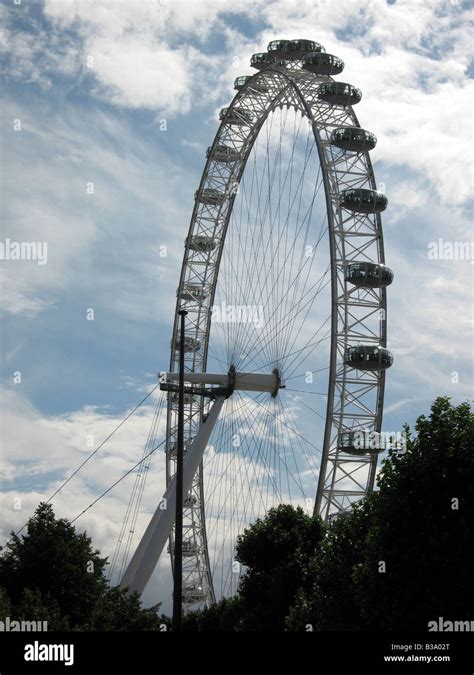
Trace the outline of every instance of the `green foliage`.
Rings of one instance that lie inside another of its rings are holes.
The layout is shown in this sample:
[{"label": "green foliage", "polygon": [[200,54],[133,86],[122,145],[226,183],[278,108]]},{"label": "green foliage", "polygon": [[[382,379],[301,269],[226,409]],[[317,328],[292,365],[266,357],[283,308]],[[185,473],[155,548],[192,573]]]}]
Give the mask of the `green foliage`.
[{"label": "green foliage", "polygon": [[21,594],[20,599],[15,612],[15,619],[19,620],[47,622],[49,631],[54,631],[69,630],[69,625],[68,618],[62,616],[58,602],[48,593],[44,596],[38,589],[32,591],[28,588],[24,588]]},{"label": "green foliage", "polygon": [[92,614],[90,625],[83,627],[83,630],[118,631],[153,631],[160,630],[161,621],[157,615],[159,605],[146,609],[141,609],[139,593],[128,594],[123,590],[116,588],[110,588],[101,596],[100,600],[96,605]]},{"label": "green foliage", "polygon": [[10,616],[11,612],[11,602],[6,591],[4,587],[0,587],[0,621],[2,617]]},{"label": "green foliage", "polygon": [[225,598],[208,608],[194,612],[189,613],[183,617],[182,627],[183,631],[230,632],[239,630],[239,626],[241,621],[242,609],[238,595],[231,598]]},{"label": "green foliage", "polygon": [[372,495],[364,501],[364,505],[355,506],[350,516],[345,516],[334,521],[310,563],[309,580],[299,591],[295,605],[290,610],[286,623],[289,630],[305,630],[306,625],[311,624],[313,630],[328,630],[335,631],[359,629],[360,623],[360,613],[352,580],[353,571],[358,567],[369,525],[372,499]]},{"label": "green foliage", "polygon": [[236,559],[248,568],[241,580],[238,593],[243,616],[240,626],[244,630],[278,631],[284,629],[286,616],[295,600],[299,589],[305,586],[309,571],[309,565],[320,543],[324,533],[324,527],[320,518],[307,515],[300,507],[296,508],[289,505],[281,505],[270,510],[265,518],[257,520],[238,538],[236,548]]},{"label": "green foliage", "polygon": [[[407,451],[403,454],[392,451],[383,464],[378,480],[378,490],[356,504],[349,515],[337,519],[327,528],[318,517],[307,516],[302,509],[282,504],[248,527],[236,542],[236,558],[245,568],[236,597],[223,599],[212,607],[184,616],[183,631],[260,631],[305,630],[309,623],[314,630],[426,630],[428,621],[442,617],[453,620],[469,620],[474,604],[474,537],[471,524],[474,510],[474,416],[467,403],[454,407],[447,398],[437,398],[428,417],[418,417],[413,438],[407,428]],[[67,520],[56,520],[51,505],[41,504],[28,524],[27,533],[21,539],[14,536],[0,561],[0,619],[8,615],[15,619],[46,621],[52,630],[163,630],[164,624],[170,630],[170,619],[157,616],[158,607],[142,610],[138,596],[108,587],[104,574],[106,563],[85,533],[79,535]]]},{"label": "green foliage", "polygon": [[[353,574],[363,626],[372,629],[392,630],[397,629],[426,630],[427,622],[440,616],[465,619],[471,616],[474,599],[473,575],[474,569],[474,538],[472,528],[474,508],[474,416],[466,403],[453,408],[448,398],[438,398],[433,405],[429,419],[419,416],[416,426],[417,438],[409,440],[407,454],[400,456],[393,454],[385,463],[378,482],[380,488],[359,567]],[[386,573],[378,573],[377,566],[383,559],[386,563]]]},{"label": "green foliage", "polygon": [[[7,551],[0,559],[0,583],[6,590],[14,606],[18,605],[24,589],[38,590],[43,596],[47,595],[58,603],[62,614],[72,628],[93,610],[98,596],[107,589],[103,571],[107,560],[99,557],[99,552],[92,549],[90,538],[85,533],[77,534],[74,527],[65,519],[56,520],[51,504],[40,504],[35,514],[28,523],[26,535],[20,537],[13,535],[7,547]],[[91,561],[93,565],[93,572],[88,571]]]},{"label": "green foliage", "polygon": [[448,398],[438,398],[433,405],[429,419],[422,416],[417,419],[415,439],[409,437],[406,453],[402,455],[392,452],[384,463],[378,481],[379,491],[371,494],[354,508],[350,516],[335,521],[311,566],[312,584],[310,591],[301,592],[286,621],[291,630],[301,630],[310,622],[315,630],[426,630],[428,621],[441,616],[454,619],[470,618],[474,604],[473,574],[474,568],[474,539],[472,531],[472,515],[474,511],[474,417],[467,403],[453,408]]},{"label": "green foliage", "polygon": [[285,619],[300,587],[305,585],[310,562],[324,534],[324,527],[320,518],[306,515],[300,507],[296,508],[289,505],[281,505],[270,510],[264,519],[259,519],[247,528],[236,542],[236,560],[247,568],[240,581],[238,592],[234,598],[222,600],[212,607],[186,616],[184,626],[186,630],[210,631],[214,630],[237,631],[280,631],[284,629]]},{"label": "green foliage", "polygon": [[13,535],[0,561],[0,619],[9,616],[14,620],[48,621],[48,630],[160,630],[161,621],[157,615],[157,607],[141,609],[138,595],[129,595],[123,590],[109,588],[104,573],[107,563],[98,550],[93,549],[91,539],[84,533],[77,533],[74,527],[65,519],[56,519],[51,504],[39,504],[34,516],[28,522],[26,534],[21,537]]}]

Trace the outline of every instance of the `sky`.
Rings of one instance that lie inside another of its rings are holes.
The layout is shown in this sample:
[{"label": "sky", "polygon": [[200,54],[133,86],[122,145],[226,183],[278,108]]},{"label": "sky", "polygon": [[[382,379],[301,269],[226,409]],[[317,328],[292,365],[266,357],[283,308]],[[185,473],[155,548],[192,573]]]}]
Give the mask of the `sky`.
[{"label": "sky", "polygon": [[[436,395],[450,395],[456,403],[473,397],[472,297],[474,260],[472,248],[472,7],[462,0],[299,0],[205,1],[1,0],[0,66],[3,92],[1,111],[1,241],[47,242],[47,260],[0,260],[2,303],[0,544],[4,544],[10,531],[21,527],[41,500],[47,498],[155,385],[157,372],[167,368],[175,299],[185,238],[206,151],[217,129],[218,111],[234,97],[233,82],[237,75],[251,74],[250,57],[276,38],[304,38],[318,41],[346,62],[343,79],[361,88],[364,96],[356,111],[362,126],[376,133],[379,142],[371,155],[379,187],[390,199],[383,219],[386,259],[396,276],[388,294],[388,346],[396,358],[386,382],[384,428],[395,431],[428,410]],[[72,519],[140,459],[154,415],[156,392],[52,502],[58,515]],[[110,555],[118,535],[131,484],[125,481],[78,520],[104,554]],[[136,530],[143,529],[164,487],[164,456],[154,456]],[[144,597],[145,602],[169,601],[169,563],[162,560]]]}]

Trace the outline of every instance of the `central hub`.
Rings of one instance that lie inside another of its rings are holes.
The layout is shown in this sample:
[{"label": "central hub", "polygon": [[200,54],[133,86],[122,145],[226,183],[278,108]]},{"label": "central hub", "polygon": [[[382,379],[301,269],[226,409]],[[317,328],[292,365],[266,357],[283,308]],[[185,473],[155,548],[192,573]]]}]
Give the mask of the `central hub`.
[{"label": "central hub", "polygon": [[[280,371],[275,368],[270,374],[258,373],[238,372],[232,364],[227,374],[204,373],[184,372],[184,379],[186,383],[193,385],[199,385],[203,387],[207,385],[214,385],[225,393],[226,397],[231,396],[235,390],[246,391],[265,392],[270,393],[274,399],[278,393],[279,389],[284,388],[281,382],[281,378]],[[179,374],[176,372],[166,373],[165,382],[160,385],[163,390],[169,390],[169,383],[175,384],[179,378]],[[206,389],[207,394],[212,393],[213,389]]]},{"label": "central hub", "polygon": [[273,399],[276,397],[280,388],[284,388],[284,384],[282,387],[280,371],[276,368],[272,370],[272,374],[275,376],[276,384],[275,390],[271,393]]}]

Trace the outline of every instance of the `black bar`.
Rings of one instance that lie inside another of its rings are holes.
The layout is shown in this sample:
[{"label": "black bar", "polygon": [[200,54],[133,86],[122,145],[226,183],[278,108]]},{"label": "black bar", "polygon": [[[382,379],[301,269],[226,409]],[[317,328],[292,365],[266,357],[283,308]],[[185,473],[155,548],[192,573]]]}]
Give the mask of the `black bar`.
[{"label": "black bar", "polygon": [[[271,666],[277,667],[290,654],[298,654],[299,659],[318,657],[316,672],[351,673],[360,670],[382,674],[387,673],[434,675],[472,675],[472,632],[412,632],[377,633],[361,632],[343,633],[327,632],[273,633],[257,632],[244,634],[220,631],[218,639],[221,648],[228,648],[234,662],[243,672],[248,666],[248,645],[252,652],[252,661],[263,671],[268,672]],[[187,649],[216,650],[216,632],[184,632],[184,638],[175,634],[164,626],[163,631],[119,632],[0,632],[0,675],[42,675],[53,675],[57,673],[64,675],[95,675],[99,673],[123,672],[136,673],[140,663],[156,660],[157,650]],[[26,646],[35,643],[74,646],[74,662],[66,666],[64,661],[30,661],[25,659]],[[431,663],[422,662],[421,657],[431,657]]]}]

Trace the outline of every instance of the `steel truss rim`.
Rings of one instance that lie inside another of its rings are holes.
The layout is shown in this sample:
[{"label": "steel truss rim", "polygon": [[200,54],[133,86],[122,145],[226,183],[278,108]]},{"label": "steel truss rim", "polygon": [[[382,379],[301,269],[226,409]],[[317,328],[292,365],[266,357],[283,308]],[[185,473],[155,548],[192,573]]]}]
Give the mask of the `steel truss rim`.
[{"label": "steel truss rim", "polygon": [[[338,362],[341,352],[341,345],[348,346],[348,333],[346,328],[342,341],[338,325],[338,319],[342,308],[346,327],[348,320],[347,297],[340,296],[338,273],[346,261],[346,246],[342,246],[343,260],[338,259],[335,243],[339,223],[334,206],[334,179],[331,184],[331,168],[328,163],[328,153],[327,146],[319,135],[320,128],[300,83],[309,86],[333,79],[329,77],[317,77],[301,71],[290,71],[284,68],[269,67],[254,75],[241,91],[236,94],[228,109],[233,112],[257,83],[265,83],[269,78],[283,78],[285,84],[252,128],[253,134],[247,146],[244,160],[241,164],[237,182],[241,180],[255,141],[270,112],[278,107],[277,98],[281,102],[284,92],[289,91],[301,102],[300,112],[304,112],[312,122],[314,136],[323,175],[328,217],[331,265],[331,285],[333,306],[331,316],[332,335],[326,421],[320,475],[314,509],[327,519],[334,504],[332,495],[337,493],[337,470],[333,467],[329,490],[327,486],[327,467],[332,462],[336,467],[338,460],[338,453],[331,457],[331,446],[334,442],[335,415],[337,430],[344,428],[344,402],[349,369]],[[205,579],[201,580],[206,596],[207,605],[214,602],[216,598],[211,577],[206,529],[203,483],[203,469],[201,465],[195,486],[200,496],[200,524],[205,550],[203,563]],[[177,359],[176,343],[178,311],[184,304],[179,295],[185,282],[189,257],[189,245],[185,250],[179,283],[170,357],[170,371],[175,370]],[[374,416],[374,430],[379,431],[381,427],[384,384],[385,379],[383,370],[376,375],[377,402]],[[211,306],[215,295],[222,253],[235,199],[235,194],[229,201],[215,278],[210,301]],[[377,263],[385,263],[380,215],[374,215],[374,229],[376,233]],[[386,292],[381,288],[379,308],[384,313],[377,341],[381,346],[386,347]],[[376,185],[369,153],[362,153],[366,167],[366,184],[374,189]],[[206,323],[205,341],[201,369],[204,373],[207,363],[211,323],[209,318]],[[202,174],[199,190],[208,184],[209,170],[213,163],[212,150]],[[198,218],[199,203],[196,199],[191,219],[187,242],[193,234]],[[367,490],[373,486],[377,462],[373,457],[369,459],[370,465]],[[226,124],[224,119],[219,127],[211,147],[215,148],[223,134]],[[173,472],[173,460],[167,454],[167,484]],[[359,126],[358,120],[351,108],[345,108],[353,126]],[[170,405],[168,405],[167,438],[171,436]],[[343,403],[334,409],[335,397]],[[338,369],[343,388],[338,389]],[[196,369],[196,359],[193,358],[192,369]],[[172,558],[172,537],[170,538],[170,550]],[[196,323],[196,333],[202,339]],[[332,112],[337,113],[341,110],[335,107]]]}]

